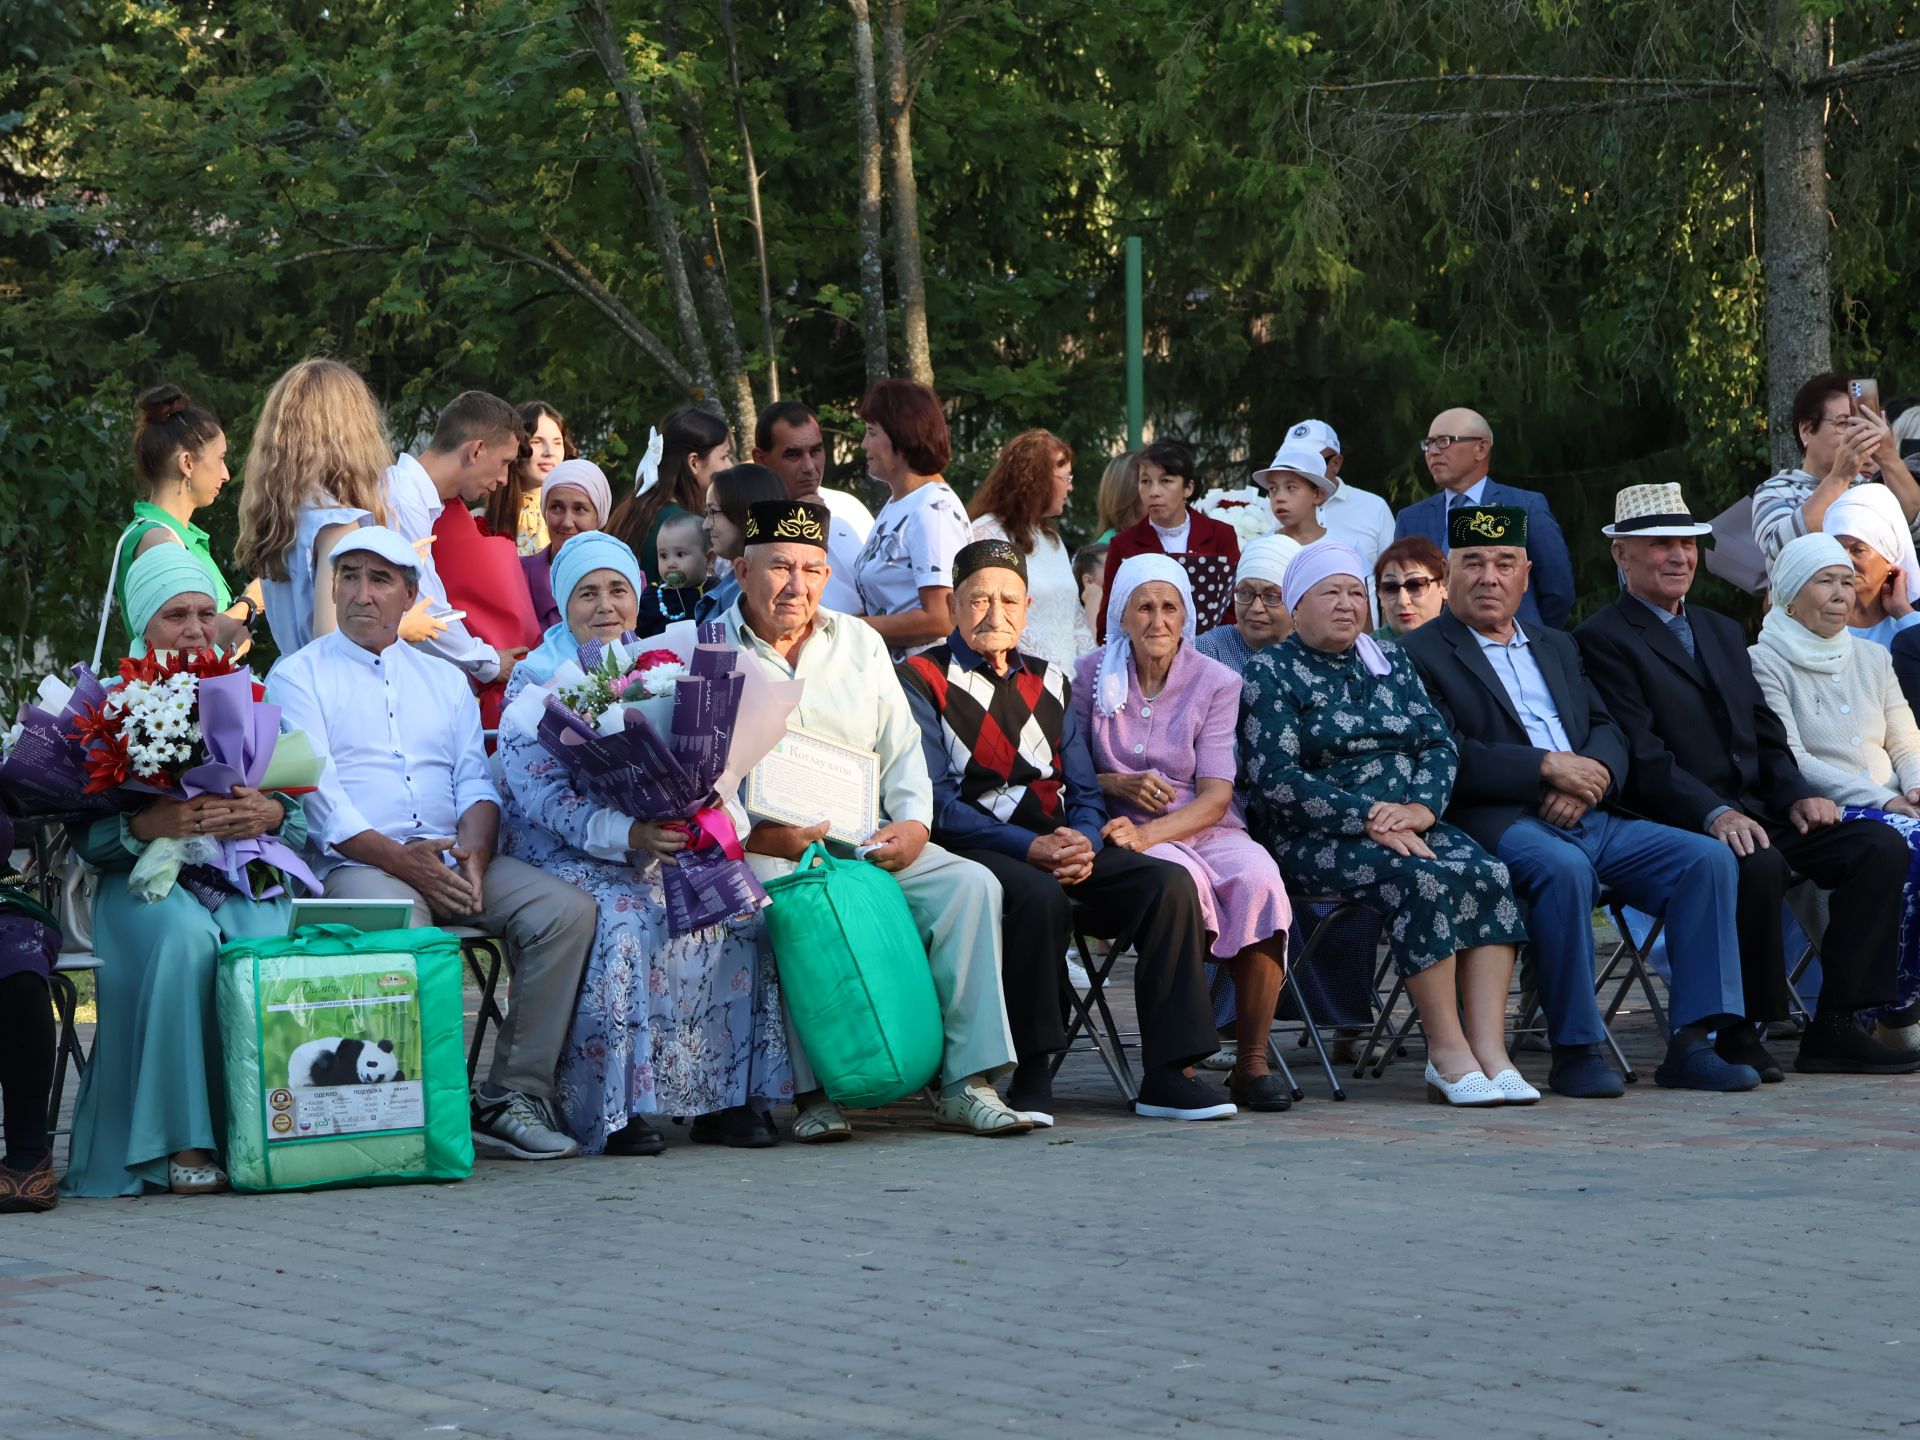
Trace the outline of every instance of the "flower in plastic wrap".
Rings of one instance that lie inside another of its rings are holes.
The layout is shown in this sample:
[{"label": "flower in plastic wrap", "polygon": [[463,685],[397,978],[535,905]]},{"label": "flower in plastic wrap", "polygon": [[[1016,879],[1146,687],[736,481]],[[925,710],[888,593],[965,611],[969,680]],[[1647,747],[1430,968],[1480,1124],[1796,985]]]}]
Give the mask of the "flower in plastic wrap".
[{"label": "flower in plastic wrap", "polygon": [[1230,490],[1211,490],[1194,504],[1198,512],[1232,526],[1242,547],[1251,539],[1275,533],[1277,527],[1267,496],[1256,487],[1248,486]]}]

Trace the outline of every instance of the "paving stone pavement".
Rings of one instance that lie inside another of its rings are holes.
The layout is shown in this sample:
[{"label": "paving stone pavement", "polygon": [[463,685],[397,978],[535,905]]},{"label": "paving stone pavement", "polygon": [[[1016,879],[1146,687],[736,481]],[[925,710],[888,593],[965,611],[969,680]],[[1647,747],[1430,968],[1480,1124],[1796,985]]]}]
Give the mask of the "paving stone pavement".
[{"label": "paving stone pavement", "polygon": [[[68,1202],[49,1216],[0,1219],[0,1440],[88,1437],[689,1437],[1243,1436],[1822,1436],[1920,1434],[1920,1327],[1905,1276],[1920,1182],[1920,1081],[1801,1077],[1732,1098],[1657,1091],[1651,1025],[1629,1018],[1621,1035],[1645,1077],[1621,1100],[1460,1113],[1422,1103],[1417,1053],[1336,1103],[1303,1064],[1306,1099],[1287,1114],[1185,1126],[1130,1117],[1091,1054],[1075,1054],[1061,1076],[1058,1129],[996,1142],[936,1133],[911,1105],[862,1118],[853,1143],[741,1153],[674,1142],[666,1156],[527,1165],[484,1161],[466,1183],[293,1195]],[[1544,1056],[1522,1063],[1543,1084]]]}]

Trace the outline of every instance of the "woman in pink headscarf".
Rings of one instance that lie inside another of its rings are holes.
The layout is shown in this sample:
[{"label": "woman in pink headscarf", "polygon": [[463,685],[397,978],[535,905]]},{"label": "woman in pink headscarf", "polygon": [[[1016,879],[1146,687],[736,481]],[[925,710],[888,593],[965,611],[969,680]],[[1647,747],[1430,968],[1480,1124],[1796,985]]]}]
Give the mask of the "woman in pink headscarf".
[{"label": "woman in pink headscarf", "polygon": [[1290,1102],[1286,1086],[1267,1069],[1267,1037],[1281,989],[1291,908],[1273,858],[1249,837],[1234,790],[1237,767],[1233,735],[1241,681],[1233,670],[1195,649],[1195,607],[1186,569],[1166,555],[1140,554],[1120,564],[1107,596],[1107,644],[1078,661],[1073,700],[1112,818],[1102,831],[1105,842],[1180,864],[1194,880],[1213,958],[1231,969],[1238,999],[1236,1019],[1237,1062],[1227,1084],[1234,1103],[1256,1110],[1284,1110]]},{"label": "woman in pink headscarf", "polygon": [[1366,632],[1370,614],[1364,561],[1345,545],[1327,540],[1304,549],[1289,565],[1282,588],[1293,609],[1294,634],[1256,654],[1246,665],[1238,735],[1252,834],[1269,847],[1294,890],[1351,896],[1383,914],[1390,957],[1419,1010],[1429,1044],[1428,1098],[1456,1105],[1495,1105],[1538,1098],[1514,1068],[1505,1048],[1505,1006],[1517,944],[1526,937],[1506,868],[1459,830],[1441,822],[1459,764],[1456,745],[1403,650],[1379,645]]}]

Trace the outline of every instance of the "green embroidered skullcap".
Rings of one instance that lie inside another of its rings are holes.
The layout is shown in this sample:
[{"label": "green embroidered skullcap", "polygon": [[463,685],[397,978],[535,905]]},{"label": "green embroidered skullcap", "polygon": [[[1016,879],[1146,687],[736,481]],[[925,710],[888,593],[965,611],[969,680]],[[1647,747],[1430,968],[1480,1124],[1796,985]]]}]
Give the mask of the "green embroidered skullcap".
[{"label": "green embroidered skullcap", "polygon": [[1491,546],[1527,547],[1528,512],[1522,507],[1489,505],[1465,505],[1451,509],[1448,515],[1448,543],[1450,550]]}]

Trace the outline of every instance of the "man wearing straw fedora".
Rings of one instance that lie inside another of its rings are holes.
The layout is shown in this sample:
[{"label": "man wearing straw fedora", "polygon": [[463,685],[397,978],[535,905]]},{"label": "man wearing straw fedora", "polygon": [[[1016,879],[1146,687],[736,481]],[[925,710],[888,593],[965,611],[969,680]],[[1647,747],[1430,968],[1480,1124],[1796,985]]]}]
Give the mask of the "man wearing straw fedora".
[{"label": "man wearing straw fedora", "polygon": [[1624,1093],[1621,1080],[1601,1055],[1606,1034],[1594,993],[1594,946],[1590,916],[1604,889],[1666,920],[1672,966],[1672,1041],[1654,1077],[1662,1087],[1720,1091],[1747,1090],[1780,1073],[1744,1016],[1735,927],[1737,872],[1733,856],[1708,836],[1633,817],[1617,803],[1629,773],[1629,744],[1586,675],[1573,637],[1516,617],[1528,577],[1526,509],[1464,505],[1449,513],[1448,604],[1435,620],[1400,638],[1453,732],[1461,763],[1445,816],[1507,865],[1515,891],[1528,908],[1528,930],[1554,1059],[1548,1085],[1572,1098],[1613,1098]]},{"label": "man wearing straw fedora", "polygon": [[1917,1063],[1876,1043],[1855,1023],[1855,1011],[1894,1000],[1900,901],[1907,868],[1907,848],[1896,832],[1871,820],[1842,821],[1838,809],[1800,776],[1780,720],[1770,711],[1751,672],[1743,631],[1733,619],[1685,601],[1698,565],[1698,536],[1710,530],[1691,515],[1677,484],[1629,486],[1617,496],[1615,523],[1603,529],[1626,584],[1622,595],[1575,632],[1590,675],[1630,742],[1631,762],[1624,803],[1646,817],[1711,835],[1731,849],[1738,863],[1737,929],[1747,1016],[1758,1023],[1784,1019],[1789,1006],[1780,917],[1785,891],[1803,877],[1831,891],[1831,920],[1821,948],[1824,987],[1794,1063],[1798,1071],[1893,1074]]}]

